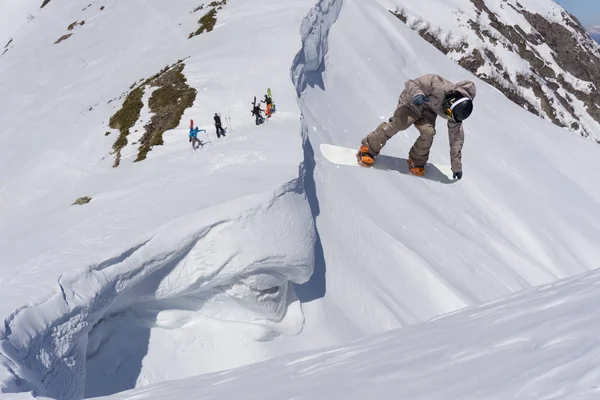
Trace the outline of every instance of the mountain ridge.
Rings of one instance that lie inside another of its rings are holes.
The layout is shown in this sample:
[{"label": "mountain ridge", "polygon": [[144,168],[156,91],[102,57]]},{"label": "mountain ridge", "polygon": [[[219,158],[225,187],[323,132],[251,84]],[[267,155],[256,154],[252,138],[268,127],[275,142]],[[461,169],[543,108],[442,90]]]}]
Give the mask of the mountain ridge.
[{"label": "mountain ridge", "polygon": [[550,0],[533,3],[514,0],[456,0],[445,5],[445,14],[452,14],[454,19],[442,18],[440,13],[430,13],[426,5],[388,0],[380,0],[394,15],[459,64],[498,89],[514,102],[531,112],[558,125],[600,142],[600,98],[597,91],[600,86],[600,45],[592,40],[578,20],[560,6]]}]

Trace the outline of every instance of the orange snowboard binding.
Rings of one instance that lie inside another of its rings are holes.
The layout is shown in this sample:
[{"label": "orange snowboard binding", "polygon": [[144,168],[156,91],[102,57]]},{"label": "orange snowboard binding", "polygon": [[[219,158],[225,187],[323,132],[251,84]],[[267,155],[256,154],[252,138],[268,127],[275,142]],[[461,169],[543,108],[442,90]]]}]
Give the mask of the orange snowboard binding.
[{"label": "orange snowboard binding", "polygon": [[367,146],[361,145],[361,146],[358,152],[357,151],[357,156],[358,164],[365,167],[371,167],[374,163],[374,158],[369,152],[369,150]]},{"label": "orange snowboard binding", "polygon": [[408,161],[408,165],[410,173],[416,176],[422,176],[425,172],[424,167],[419,167],[414,165],[414,161],[409,157],[407,161]]}]

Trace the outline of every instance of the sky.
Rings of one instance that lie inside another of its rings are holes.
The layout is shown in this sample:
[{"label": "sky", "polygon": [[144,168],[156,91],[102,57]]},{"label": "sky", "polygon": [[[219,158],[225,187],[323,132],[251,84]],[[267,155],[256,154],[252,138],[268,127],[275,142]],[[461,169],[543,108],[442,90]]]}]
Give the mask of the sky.
[{"label": "sky", "polygon": [[600,25],[600,0],[554,0],[578,18],[583,25],[587,27],[594,25]]}]

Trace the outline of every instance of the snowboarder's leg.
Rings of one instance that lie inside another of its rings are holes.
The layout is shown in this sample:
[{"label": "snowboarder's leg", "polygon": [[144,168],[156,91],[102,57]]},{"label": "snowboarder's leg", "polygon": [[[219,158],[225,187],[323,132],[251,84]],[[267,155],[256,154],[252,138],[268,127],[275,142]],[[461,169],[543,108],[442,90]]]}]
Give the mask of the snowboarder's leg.
[{"label": "snowboarder's leg", "polygon": [[[406,105],[399,104],[392,117],[387,121],[382,123],[371,133],[364,138],[361,142],[362,145],[359,151],[359,162],[361,155],[364,159],[363,164],[368,165],[373,164],[374,160],[385,145],[388,140],[400,131],[407,129],[420,117]],[[369,155],[371,156],[369,161]]]},{"label": "snowboarder's leg", "polygon": [[424,167],[428,160],[431,147],[436,133],[435,126],[435,121],[429,121],[421,119],[415,122],[415,127],[419,130],[420,135],[415,142],[409,153],[409,166],[413,174],[420,175],[424,174]]}]

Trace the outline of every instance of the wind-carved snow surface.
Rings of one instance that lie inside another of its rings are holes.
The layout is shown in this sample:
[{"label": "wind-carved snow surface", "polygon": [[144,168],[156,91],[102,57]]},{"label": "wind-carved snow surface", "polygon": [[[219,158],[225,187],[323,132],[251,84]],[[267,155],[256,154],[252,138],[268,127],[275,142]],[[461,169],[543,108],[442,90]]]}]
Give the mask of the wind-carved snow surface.
[{"label": "wind-carved snow surface", "polygon": [[[198,323],[206,316],[241,322],[262,323],[262,336],[267,339],[279,333],[278,323],[284,320],[289,305],[296,301],[290,282],[303,283],[310,277],[312,270],[314,237],[310,234],[313,224],[305,197],[297,181],[292,181],[263,206],[264,195],[215,208],[183,221],[175,221],[119,256],[89,268],[85,273],[76,272],[62,276],[59,281],[61,291],[42,304],[19,310],[5,326],[2,344],[3,353],[38,379],[25,385],[14,375],[11,389],[9,381],[2,384],[10,390],[33,390],[39,394],[61,399],[78,399],[83,397],[84,391],[86,357],[93,358],[111,334],[102,328],[106,320],[131,314],[151,325],[158,323],[161,327],[172,329],[182,325]],[[252,203],[259,205],[235,218],[230,218],[228,208],[243,208]],[[303,320],[293,316],[297,325],[285,327],[283,333],[300,333]],[[89,390],[92,395],[97,386],[111,384],[92,379]]]},{"label": "wind-carved snow surface", "polygon": [[267,398],[374,400],[387,398],[432,400],[447,399],[466,400],[595,399],[599,396],[600,366],[600,312],[597,305],[600,300],[600,273],[595,271],[575,278],[570,278],[438,318],[429,322],[365,338],[352,343],[304,353],[290,355],[258,364],[232,370],[126,392],[109,397],[114,400],[147,400],[197,398],[208,400],[235,399],[260,400]]}]

